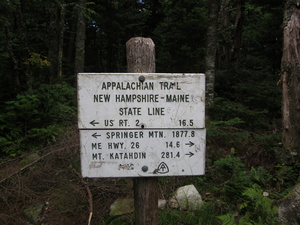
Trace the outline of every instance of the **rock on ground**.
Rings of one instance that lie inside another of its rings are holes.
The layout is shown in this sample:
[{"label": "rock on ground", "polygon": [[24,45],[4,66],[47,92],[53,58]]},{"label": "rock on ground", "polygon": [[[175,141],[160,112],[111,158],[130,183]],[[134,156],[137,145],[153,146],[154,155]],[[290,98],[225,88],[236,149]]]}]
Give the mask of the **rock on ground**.
[{"label": "rock on ground", "polygon": [[300,183],[293,188],[293,189],[281,202],[278,208],[278,212],[280,221],[284,224],[288,224],[299,225],[300,223]]},{"label": "rock on ground", "polygon": [[196,210],[200,205],[202,201],[202,200],[201,196],[197,190],[194,185],[187,185],[177,189],[175,193],[168,203],[169,207],[174,208],[179,208],[183,210]]},{"label": "rock on ground", "polygon": [[124,198],[122,199],[118,199],[111,205],[110,210],[110,215],[113,216],[122,215],[135,212],[134,211],[134,199],[130,198]]}]

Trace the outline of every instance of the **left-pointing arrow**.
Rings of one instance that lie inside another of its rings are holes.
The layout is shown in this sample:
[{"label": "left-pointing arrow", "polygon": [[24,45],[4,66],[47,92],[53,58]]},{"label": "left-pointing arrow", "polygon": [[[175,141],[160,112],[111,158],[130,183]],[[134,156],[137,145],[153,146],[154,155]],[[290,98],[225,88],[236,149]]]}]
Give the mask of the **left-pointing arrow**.
[{"label": "left-pointing arrow", "polygon": [[89,123],[94,126],[97,124],[99,124],[99,122],[97,122],[94,120]]},{"label": "left-pointing arrow", "polygon": [[102,136],[96,133],[95,133],[91,136],[97,139],[97,137],[98,137]]}]

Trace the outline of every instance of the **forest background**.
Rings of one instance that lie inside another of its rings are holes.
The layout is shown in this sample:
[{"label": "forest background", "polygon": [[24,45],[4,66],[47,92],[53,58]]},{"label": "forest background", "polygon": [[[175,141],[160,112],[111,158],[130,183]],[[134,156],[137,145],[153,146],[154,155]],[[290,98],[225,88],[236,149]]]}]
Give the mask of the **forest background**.
[{"label": "forest background", "polygon": [[[81,72],[127,72],[125,43],[132,37],[150,37],[156,45],[156,73],[196,73],[207,72],[215,74],[209,81],[212,86],[207,107],[207,175],[193,180],[212,203],[205,207],[211,214],[210,220],[220,223],[225,220],[248,221],[265,224],[275,224],[274,210],[269,204],[266,211],[267,200],[261,200],[258,205],[253,193],[271,192],[270,200],[278,200],[284,197],[293,186],[299,182],[299,173],[300,165],[293,153],[292,149],[285,149],[282,143],[282,112],[281,63],[283,40],[283,24],[284,2],[280,0],[224,0],[220,1],[194,0],[146,0],[142,1],[124,0],[97,0],[93,1],[81,0],[6,0],[0,2],[0,100],[0,155],[2,163],[34,150],[43,156],[43,148],[57,142],[60,136],[77,123],[76,88],[76,73]],[[214,66],[207,66],[208,48],[215,46]],[[213,25],[213,18],[217,18],[215,32],[212,39],[209,35],[209,27]],[[161,185],[169,185],[173,181],[166,179],[161,181]],[[192,218],[199,222],[200,215],[194,214]],[[235,211],[239,212],[238,218],[232,216]],[[215,14],[212,2],[216,3]]]}]

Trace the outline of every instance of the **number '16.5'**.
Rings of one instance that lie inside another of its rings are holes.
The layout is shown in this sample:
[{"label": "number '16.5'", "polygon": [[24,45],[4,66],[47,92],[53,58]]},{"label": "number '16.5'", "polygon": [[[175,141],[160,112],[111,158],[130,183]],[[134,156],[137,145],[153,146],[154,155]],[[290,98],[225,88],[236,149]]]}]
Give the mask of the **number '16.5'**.
[{"label": "number '16.5'", "polygon": [[188,120],[184,119],[183,120],[179,120],[179,126],[185,126],[183,127],[188,126],[193,126],[194,124],[193,119]]}]

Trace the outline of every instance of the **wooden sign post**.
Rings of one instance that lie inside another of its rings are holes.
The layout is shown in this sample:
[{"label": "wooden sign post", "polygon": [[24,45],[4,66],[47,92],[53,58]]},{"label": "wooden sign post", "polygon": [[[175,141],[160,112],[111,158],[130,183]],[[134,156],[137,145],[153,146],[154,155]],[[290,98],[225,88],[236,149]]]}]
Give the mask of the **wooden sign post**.
[{"label": "wooden sign post", "polygon": [[[158,224],[158,177],[138,177],[134,179],[134,194],[135,216],[135,225],[154,225]],[[128,72],[137,73],[155,73],[155,46],[153,41],[149,38],[136,37],[130,39],[126,44]]]}]

